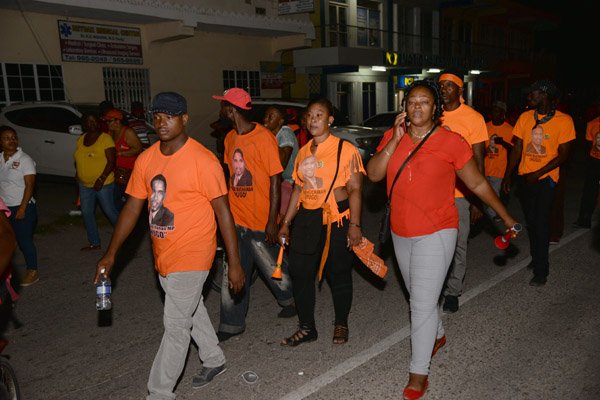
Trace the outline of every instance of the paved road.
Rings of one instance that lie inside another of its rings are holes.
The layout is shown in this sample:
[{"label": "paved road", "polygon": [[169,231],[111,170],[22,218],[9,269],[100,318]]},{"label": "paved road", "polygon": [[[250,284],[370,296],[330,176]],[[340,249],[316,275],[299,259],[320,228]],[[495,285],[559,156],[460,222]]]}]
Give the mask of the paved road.
[{"label": "paved road", "polygon": [[[484,231],[470,240],[469,265],[459,313],[444,316],[448,342],[432,362],[430,387],[425,399],[600,399],[600,292],[599,251],[591,230],[576,230],[569,224],[575,220],[581,189],[582,163],[575,159],[570,165],[565,212],[565,234],[559,245],[551,247],[551,275],[545,288],[532,288],[527,284],[532,274],[525,267],[529,260],[526,234],[516,239],[508,256],[493,247],[493,236]],[[145,234],[129,242],[119,269],[113,278],[113,310],[107,317],[94,309],[93,270],[100,253],[83,253],[78,250],[87,241],[80,217],[68,217],[76,191],[71,184],[41,180],[39,184],[40,229],[36,237],[40,258],[40,282],[23,290],[15,312],[24,326],[7,330],[11,360],[20,378],[25,399],[143,399],[148,372],[162,335],[162,298],[153,268],[149,240]],[[331,344],[333,313],[330,293],[326,282],[317,293],[317,322],[320,340],[292,349],[279,346],[279,340],[295,331],[296,319],[277,319],[279,308],[260,279],[253,285],[246,333],[223,343],[229,370],[203,389],[191,390],[191,379],[200,366],[194,346],[176,392],[179,399],[267,400],[272,399],[399,399],[408,376],[410,350],[408,304],[392,259],[387,257],[390,270],[384,282],[372,277],[362,266],[355,267],[353,308],[350,317],[350,342],[339,347]],[[377,186],[367,185],[364,221],[366,236],[375,240],[382,201]],[[206,287],[206,304],[214,323],[218,322],[219,294]],[[260,377],[253,386],[244,382],[240,375],[246,371],[253,371]],[[100,229],[104,245],[108,243],[112,228],[105,222]],[[519,219],[523,218],[516,201],[510,201],[510,209]],[[16,255],[17,274],[24,269],[22,257]]]}]

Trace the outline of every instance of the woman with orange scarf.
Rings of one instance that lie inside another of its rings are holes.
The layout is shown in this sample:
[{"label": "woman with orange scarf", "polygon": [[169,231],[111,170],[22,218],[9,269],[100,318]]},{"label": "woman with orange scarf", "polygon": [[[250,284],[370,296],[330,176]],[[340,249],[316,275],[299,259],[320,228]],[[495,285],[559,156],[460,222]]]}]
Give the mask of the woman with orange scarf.
[{"label": "woman with orange scarf", "polygon": [[282,245],[289,243],[289,270],[292,280],[293,292],[299,320],[299,328],[293,335],[283,340],[281,344],[285,346],[296,346],[302,343],[313,341],[318,337],[314,315],[315,303],[315,275],[320,280],[324,273],[332,292],[335,314],[333,344],[343,344],[349,340],[348,319],[352,301],[352,270],[353,258],[352,247],[361,243],[362,235],[360,223],[362,198],[362,183],[365,172],[359,153],[351,143],[343,141],[330,133],[329,128],[333,120],[333,105],[326,99],[312,100],[307,107],[307,124],[313,139],[300,149],[296,158],[293,176],[295,184],[287,211],[278,235]]}]

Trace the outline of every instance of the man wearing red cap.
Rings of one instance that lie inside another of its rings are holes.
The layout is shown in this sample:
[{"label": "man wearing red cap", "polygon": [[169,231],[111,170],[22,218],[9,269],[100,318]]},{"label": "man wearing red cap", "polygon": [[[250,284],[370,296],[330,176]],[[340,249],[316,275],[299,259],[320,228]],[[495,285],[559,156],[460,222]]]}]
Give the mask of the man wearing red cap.
[{"label": "man wearing red cap", "polygon": [[[265,127],[250,120],[248,113],[252,106],[250,96],[245,90],[238,88],[227,89],[222,96],[211,96],[215,99],[221,101],[220,115],[230,120],[233,128],[224,139],[224,162],[230,171],[229,200],[237,231],[241,262],[246,276],[251,278],[255,264],[282,307],[279,317],[291,317],[296,314],[286,257],[282,266],[282,279],[276,281],[271,278],[277,259],[279,249],[277,238],[278,226],[277,221],[280,205],[280,192],[282,167],[279,157],[279,148],[274,135]],[[229,290],[221,290],[220,328],[217,334],[221,342],[237,335],[245,331],[245,318],[248,310],[251,279],[247,279],[244,291],[238,296],[232,296]],[[243,154],[243,171],[239,159],[239,154]],[[253,178],[242,179],[242,173]],[[226,280],[227,268],[224,272]],[[236,180],[236,174],[241,176]]]},{"label": "man wearing red cap", "polygon": [[[485,143],[488,139],[487,129],[484,117],[478,112],[464,103],[463,94],[464,84],[462,79],[454,73],[443,73],[438,80],[443,104],[442,125],[447,129],[458,133],[471,145],[474,158],[481,172],[484,176],[484,163]],[[453,313],[458,311],[459,305],[458,297],[462,294],[463,284],[466,271],[467,249],[471,221],[481,217],[481,211],[465,197],[472,195],[461,181],[456,180],[455,201],[459,214],[459,224],[457,242],[454,256],[444,291],[444,301],[443,310],[447,313]]]}]

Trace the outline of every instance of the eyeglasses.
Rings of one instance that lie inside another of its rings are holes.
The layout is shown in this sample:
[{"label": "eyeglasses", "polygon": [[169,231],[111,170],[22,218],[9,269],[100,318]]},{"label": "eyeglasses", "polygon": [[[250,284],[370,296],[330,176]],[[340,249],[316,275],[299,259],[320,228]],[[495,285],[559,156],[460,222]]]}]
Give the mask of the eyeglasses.
[{"label": "eyeglasses", "polygon": [[119,119],[115,118],[111,119],[104,119],[104,121],[108,123],[112,123],[116,121],[120,121]]}]

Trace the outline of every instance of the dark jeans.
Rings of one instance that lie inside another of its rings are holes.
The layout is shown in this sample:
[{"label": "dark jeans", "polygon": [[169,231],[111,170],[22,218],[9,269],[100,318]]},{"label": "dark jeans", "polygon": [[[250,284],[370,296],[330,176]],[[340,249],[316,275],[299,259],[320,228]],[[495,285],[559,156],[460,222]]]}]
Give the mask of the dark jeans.
[{"label": "dark jeans", "polygon": [[[324,269],[324,275],[331,289],[335,314],[335,324],[347,325],[348,317],[351,308],[353,291],[352,274],[352,267],[354,260],[354,253],[347,246],[348,220],[343,220],[344,225],[340,227],[334,222],[331,229],[329,254]],[[313,254],[303,254],[295,252],[290,246],[289,261],[289,270],[292,281],[292,287],[300,324],[302,326],[315,328],[315,319],[314,315],[316,298],[315,279],[317,274],[322,252],[325,242],[327,228],[324,224],[321,233],[321,240],[317,252]]]},{"label": "dark jeans", "polygon": [[25,259],[27,269],[38,270],[37,257],[37,250],[33,240],[34,230],[36,226],[38,217],[36,204],[30,202],[26,208],[25,217],[22,219],[16,219],[16,216],[19,206],[9,207],[11,214],[10,221],[14,231],[18,245]]},{"label": "dark jeans", "polygon": [[549,246],[551,219],[551,212],[554,198],[554,194],[556,183],[549,177],[539,181],[532,185],[527,185],[524,178],[519,176],[518,193],[523,209],[526,221],[530,244],[530,253],[532,258],[533,272],[536,277],[544,278],[548,276],[549,272]]},{"label": "dark jeans", "polygon": [[588,157],[586,167],[585,180],[580,205],[578,220],[579,223],[590,224],[593,213],[596,206],[600,177],[600,160],[592,157]]}]

